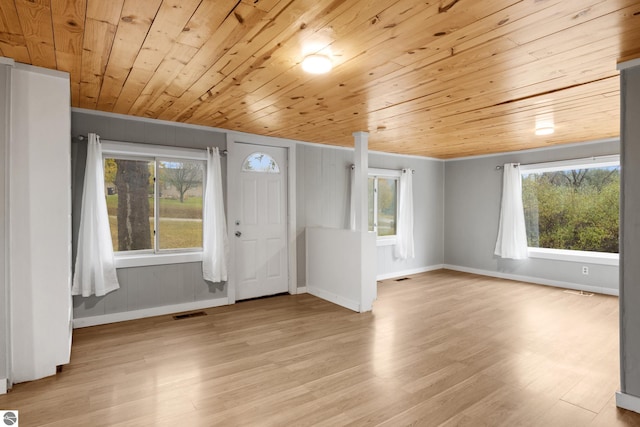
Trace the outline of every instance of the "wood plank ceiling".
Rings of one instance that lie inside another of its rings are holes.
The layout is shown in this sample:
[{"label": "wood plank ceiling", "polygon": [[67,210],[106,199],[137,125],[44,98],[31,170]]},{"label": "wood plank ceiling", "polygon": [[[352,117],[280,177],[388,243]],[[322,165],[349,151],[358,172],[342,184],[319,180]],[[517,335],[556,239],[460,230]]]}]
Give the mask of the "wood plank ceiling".
[{"label": "wood plank ceiling", "polygon": [[[640,56],[640,2],[629,0],[214,0],[0,0],[0,55],[25,63],[70,72],[73,106],[90,109],[197,124],[334,145],[353,146],[352,131],[369,131],[371,150],[446,158],[492,153],[619,136],[619,86],[616,62]],[[320,51],[332,57],[334,69],[327,75],[306,74],[300,66],[305,51]],[[534,136],[536,120],[553,120],[556,132],[548,136]]]}]

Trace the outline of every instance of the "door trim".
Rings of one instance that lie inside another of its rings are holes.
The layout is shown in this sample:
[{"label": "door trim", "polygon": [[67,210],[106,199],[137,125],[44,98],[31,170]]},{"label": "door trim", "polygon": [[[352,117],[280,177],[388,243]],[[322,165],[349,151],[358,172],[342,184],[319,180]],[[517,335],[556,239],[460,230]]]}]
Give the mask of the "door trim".
[{"label": "door trim", "polygon": [[[237,132],[228,132],[226,136],[228,165],[232,163],[240,163],[237,158],[236,143],[242,143],[285,148],[287,152],[287,161],[288,165],[287,178],[287,231],[288,253],[288,290],[290,294],[297,294],[297,260],[296,205],[296,142],[291,140],[249,134]],[[236,289],[237,283],[235,266],[236,266],[235,252],[236,248],[236,238],[231,232],[235,229],[228,224],[229,258],[227,290],[227,297],[230,305],[236,302]],[[232,198],[240,194],[239,185],[233,178],[233,172],[227,167],[226,175],[227,179],[227,221],[234,218],[238,218],[237,205]]]}]

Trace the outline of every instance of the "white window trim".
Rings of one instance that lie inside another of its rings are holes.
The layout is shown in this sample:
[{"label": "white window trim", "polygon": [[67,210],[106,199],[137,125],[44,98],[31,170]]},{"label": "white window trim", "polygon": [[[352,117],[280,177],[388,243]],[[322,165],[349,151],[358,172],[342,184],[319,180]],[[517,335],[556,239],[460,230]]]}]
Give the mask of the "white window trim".
[{"label": "white window trim", "polygon": [[397,242],[397,235],[393,235],[391,236],[377,236],[377,246],[386,246],[395,245]]},{"label": "white window trim", "polygon": [[568,250],[544,248],[528,247],[528,254],[530,258],[537,258],[584,263],[617,266],[619,265],[619,254],[598,252]]},{"label": "white window trim", "polygon": [[114,255],[116,268],[125,268],[156,265],[163,265],[196,262],[202,262],[202,251],[194,251],[192,252],[168,253],[125,254],[123,253],[119,254],[114,252]]},{"label": "white window trim", "polygon": [[[399,214],[398,210],[397,197],[399,193],[401,170],[373,168],[368,168],[368,177],[381,178],[393,178],[397,180],[396,193],[396,217],[397,219]],[[376,238],[377,246],[386,246],[395,245],[397,241],[397,235],[383,236],[377,236],[377,231],[375,226],[372,232],[376,234]],[[377,215],[377,210],[374,202],[374,222]],[[374,195],[375,199],[373,200],[377,200],[377,195]]]},{"label": "white window trim", "polygon": [[[152,160],[170,160],[174,159],[206,161],[206,151],[202,150],[149,144],[131,143],[106,140],[101,140],[103,158],[113,157]],[[120,252],[115,251],[114,256],[116,268],[125,268],[156,265],[163,265],[194,262],[202,262],[202,248],[186,248],[182,249],[151,250]],[[157,244],[158,235],[153,237]]]},{"label": "white window trim", "polygon": [[570,169],[585,168],[597,168],[602,167],[615,166],[620,164],[620,155],[610,155],[608,156],[604,156],[567,160],[552,162],[530,164],[524,165],[520,165],[521,174],[541,173],[559,171]]},{"label": "white window trim", "polygon": [[174,159],[206,160],[206,150],[183,148],[167,146],[148,144],[133,143],[105,140],[101,140],[101,143],[103,155],[108,154],[112,155],[160,158],[167,157]]},{"label": "white window trim", "polygon": [[[528,257],[533,258],[546,259],[604,265],[619,266],[619,254],[615,253],[596,252],[548,248],[528,247]],[[583,168],[596,168],[614,166],[620,166],[620,155],[609,155],[586,158],[524,165],[520,166],[521,175],[536,173],[541,173]]]}]

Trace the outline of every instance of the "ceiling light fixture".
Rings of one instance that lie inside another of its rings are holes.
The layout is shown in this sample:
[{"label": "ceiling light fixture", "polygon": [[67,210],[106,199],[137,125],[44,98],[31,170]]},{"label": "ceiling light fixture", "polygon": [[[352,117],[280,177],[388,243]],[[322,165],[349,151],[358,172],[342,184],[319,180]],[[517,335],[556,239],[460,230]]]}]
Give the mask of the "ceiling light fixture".
[{"label": "ceiling light fixture", "polygon": [[541,136],[553,134],[554,132],[554,127],[550,125],[543,125],[545,126],[536,127],[535,131],[535,135]]},{"label": "ceiling light fixture", "polygon": [[303,70],[309,73],[316,74],[323,74],[329,72],[332,68],[332,61],[328,56],[320,54],[313,54],[305,57],[302,62],[302,66]]}]

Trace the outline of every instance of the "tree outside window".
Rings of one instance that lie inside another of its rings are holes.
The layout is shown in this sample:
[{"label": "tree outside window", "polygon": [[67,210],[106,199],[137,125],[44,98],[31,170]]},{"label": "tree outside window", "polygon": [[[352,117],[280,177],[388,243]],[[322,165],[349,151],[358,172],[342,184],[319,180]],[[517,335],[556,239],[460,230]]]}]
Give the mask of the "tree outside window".
[{"label": "tree outside window", "polygon": [[202,248],[202,227],[204,162],[192,160],[125,159],[113,157],[107,157],[104,165],[105,187],[114,252],[176,250],[176,249]]},{"label": "tree outside window", "polygon": [[619,205],[620,171],[619,165],[612,166],[575,168],[545,172],[530,173],[523,170],[523,200],[528,242],[529,247],[615,253],[619,253]]}]

